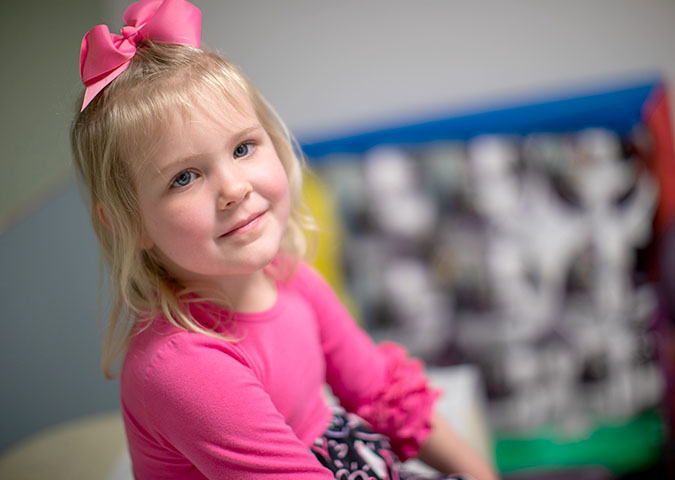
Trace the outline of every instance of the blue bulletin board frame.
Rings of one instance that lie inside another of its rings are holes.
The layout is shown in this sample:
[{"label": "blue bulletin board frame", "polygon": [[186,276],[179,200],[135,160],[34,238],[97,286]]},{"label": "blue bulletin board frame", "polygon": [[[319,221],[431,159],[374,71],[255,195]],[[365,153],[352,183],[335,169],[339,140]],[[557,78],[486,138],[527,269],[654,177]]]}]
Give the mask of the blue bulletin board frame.
[{"label": "blue bulletin board frame", "polygon": [[586,88],[543,98],[532,98],[505,105],[496,105],[490,108],[470,110],[460,113],[437,117],[397,126],[385,126],[367,131],[313,141],[300,142],[303,152],[311,162],[319,161],[326,156],[336,154],[360,154],[377,145],[384,144],[417,144],[443,140],[467,140],[479,134],[504,134],[525,135],[534,131],[543,132],[571,132],[593,127],[604,128],[614,131],[621,135],[628,133],[641,122],[643,106],[653,91],[663,85],[659,77],[649,77],[642,81],[629,84]]}]

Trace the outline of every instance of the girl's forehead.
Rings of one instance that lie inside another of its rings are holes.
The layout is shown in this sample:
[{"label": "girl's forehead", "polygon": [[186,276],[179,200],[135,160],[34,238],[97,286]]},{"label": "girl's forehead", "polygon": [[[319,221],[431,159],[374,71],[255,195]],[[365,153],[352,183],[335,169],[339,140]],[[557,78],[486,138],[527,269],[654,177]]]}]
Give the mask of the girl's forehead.
[{"label": "girl's forehead", "polygon": [[260,125],[255,109],[248,98],[242,96],[241,98],[229,99],[223,98],[211,100],[207,99],[198,99],[188,104],[182,104],[176,109],[165,112],[162,119],[156,126],[155,133],[150,140],[149,151],[165,150],[180,141],[188,131],[193,131],[193,127],[202,125],[211,132],[216,129],[222,134],[230,133],[234,134],[241,130]]},{"label": "girl's forehead", "polygon": [[127,146],[129,166],[137,173],[151,164],[153,159],[170,144],[179,139],[186,127],[197,124],[216,125],[228,130],[232,130],[260,123],[253,103],[245,91],[238,89],[228,92],[201,89],[188,93],[177,91],[172,102],[171,98],[153,108],[146,110],[144,119],[139,118],[134,128],[129,129]]},{"label": "girl's forehead", "polygon": [[[226,141],[225,137],[238,135],[240,132],[262,127],[252,102],[244,94],[233,98],[222,98],[211,99],[207,98],[195,99],[189,103],[184,103],[175,109],[167,111],[156,125],[154,134],[147,138],[144,157],[140,162],[134,162],[136,174],[148,168],[154,170],[167,159],[190,151],[192,146],[200,147]],[[217,141],[214,136],[221,137]]]},{"label": "girl's forehead", "polygon": [[179,112],[173,114],[172,122],[176,127],[186,123],[205,122],[214,122],[226,126],[236,127],[245,122],[257,121],[257,117],[255,109],[250,99],[242,92],[236,92],[232,95],[228,96],[221,95],[201,96],[196,98],[188,104],[182,106]]}]

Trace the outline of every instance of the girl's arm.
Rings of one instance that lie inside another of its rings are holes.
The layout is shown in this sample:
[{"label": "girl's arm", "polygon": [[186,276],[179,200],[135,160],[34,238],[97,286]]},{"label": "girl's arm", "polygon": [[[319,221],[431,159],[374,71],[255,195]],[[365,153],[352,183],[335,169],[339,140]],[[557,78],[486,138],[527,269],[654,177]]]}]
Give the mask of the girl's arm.
[{"label": "girl's arm", "polygon": [[[465,473],[473,476],[477,480],[493,480],[497,478],[490,466],[466,445],[453,431],[441,417],[433,413],[433,403],[437,394],[428,387],[421,363],[410,359],[401,348],[390,345],[376,346],[364,331],[358,327],[331,290],[317,273],[305,266],[301,266],[296,277],[305,296],[314,306],[320,327],[322,346],[326,360],[326,371],[327,381],[346,410],[355,412],[371,424],[376,430],[389,436],[395,451],[403,459],[419,456],[422,461],[443,472]],[[431,430],[429,434],[428,422],[431,418]]]},{"label": "girl's arm", "polygon": [[470,475],[476,480],[495,480],[499,478],[489,464],[471,448],[465,441],[460,438],[440,414],[436,411],[431,418],[431,432],[423,443],[418,455],[419,460],[443,473],[449,474],[456,473],[464,473]]}]

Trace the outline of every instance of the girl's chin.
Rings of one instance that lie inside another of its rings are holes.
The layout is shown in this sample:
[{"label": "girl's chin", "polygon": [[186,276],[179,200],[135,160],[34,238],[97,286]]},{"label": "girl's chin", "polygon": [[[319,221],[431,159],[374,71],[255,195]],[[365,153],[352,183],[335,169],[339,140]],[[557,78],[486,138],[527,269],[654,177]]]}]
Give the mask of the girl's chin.
[{"label": "girl's chin", "polygon": [[170,271],[170,275],[178,279],[181,284],[186,285],[219,285],[226,284],[233,281],[242,281],[246,277],[254,276],[265,272],[276,257],[276,253],[271,255],[259,256],[253,261],[230,266],[221,270],[205,269],[201,272],[187,271],[185,269]]}]

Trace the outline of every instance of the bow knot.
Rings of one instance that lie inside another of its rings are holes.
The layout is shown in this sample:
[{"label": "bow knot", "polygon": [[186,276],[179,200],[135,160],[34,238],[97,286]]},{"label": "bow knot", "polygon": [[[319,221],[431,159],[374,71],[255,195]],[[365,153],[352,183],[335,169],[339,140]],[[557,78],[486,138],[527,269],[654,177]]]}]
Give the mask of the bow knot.
[{"label": "bow knot", "polygon": [[121,32],[123,39],[131,43],[135,46],[139,45],[143,39],[138,29],[134,26],[127,25],[122,28]]},{"label": "bow knot", "polygon": [[96,25],[85,35],[82,41],[80,56],[80,74],[86,88],[81,112],[90,103],[92,99],[126,69],[137,48],[145,38],[159,42],[200,46],[201,14],[199,9],[185,0],[141,0],[130,5],[123,17],[126,25],[121,29],[121,35],[110,33],[106,25]]}]

